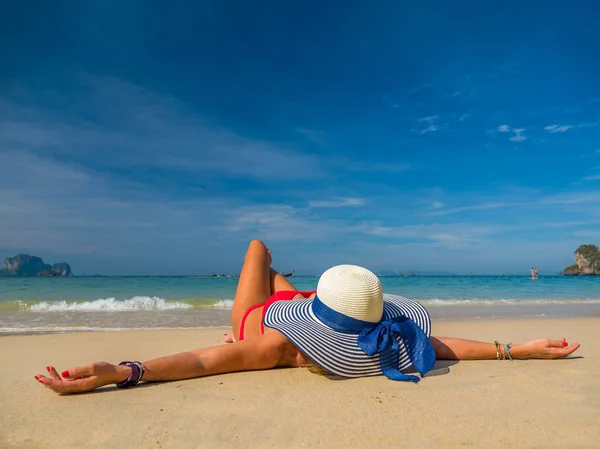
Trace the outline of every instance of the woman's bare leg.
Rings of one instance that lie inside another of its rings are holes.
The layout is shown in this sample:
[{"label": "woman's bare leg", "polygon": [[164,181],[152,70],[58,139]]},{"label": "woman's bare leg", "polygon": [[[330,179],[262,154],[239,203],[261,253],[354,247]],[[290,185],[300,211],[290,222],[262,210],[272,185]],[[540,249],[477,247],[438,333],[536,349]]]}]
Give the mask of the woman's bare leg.
[{"label": "woman's bare leg", "polygon": [[[264,303],[271,294],[271,280],[270,269],[271,257],[264,243],[258,240],[253,240],[249,245],[245,258],[244,264],[241,271],[235,296],[232,312],[232,324],[233,334],[236,340],[239,339],[239,331],[242,318],[248,309],[255,305]],[[251,317],[247,318],[248,329],[252,329],[256,326],[256,332],[259,333],[259,322],[254,326],[248,321]]]},{"label": "woman's bare leg", "polygon": [[[297,289],[282,275],[272,268],[269,268],[270,272],[269,273],[270,280],[268,296],[269,297],[273,294],[279,291],[297,291]],[[238,338],[239,327],[234,324],[232,328],[238,332],[235,334],[233,332],[225,333],[223,338],[225,343],[234,343],[234,337]],[[236,298],[234,302],[234,308],[239,307],[243,310],[239,319],[241,322],[241,317],[251,305],[248,305],[247,308],[240,307],[237,301],[238,295],[236,292]],[[272,260],[271,258],[270,251],[265,247],[267,254],[267,258],[270,264]],[[263,303],[262,299],[260,302],[254,302],[252,305]],[[235,320],[234,315],[232,311],[232,324]],[[241,274],[240,276],[240,283],[241,281]],[[252,255],[251,258],[256,256]],[[238,284],[238,290],[240,285]]]}]

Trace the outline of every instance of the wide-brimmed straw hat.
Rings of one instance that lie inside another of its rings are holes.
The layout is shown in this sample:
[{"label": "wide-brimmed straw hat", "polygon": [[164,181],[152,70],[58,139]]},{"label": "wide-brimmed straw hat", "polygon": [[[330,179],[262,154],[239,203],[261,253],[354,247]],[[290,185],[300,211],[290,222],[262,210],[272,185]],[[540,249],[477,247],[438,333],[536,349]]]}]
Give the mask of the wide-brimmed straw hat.
[{"label": "wide-brimmed straw hat", "polygon": [[383,294],[381,283],[377,276],[367,269],[353,265],[339,265],[329,269],[320,277],[315,299],[279,301],[270,304],[265,316],[264,325],[282,332],[294,345],[312,361],[330,373],[344,377],[363,377],[383,374],[392,379],[418,381],[420,377],[400,372],[412,366],[422,376],[432,368],[435,362],[435,352],[429,340],[431,325],[430,317],[425,308],[415,301],[399,296]]}]

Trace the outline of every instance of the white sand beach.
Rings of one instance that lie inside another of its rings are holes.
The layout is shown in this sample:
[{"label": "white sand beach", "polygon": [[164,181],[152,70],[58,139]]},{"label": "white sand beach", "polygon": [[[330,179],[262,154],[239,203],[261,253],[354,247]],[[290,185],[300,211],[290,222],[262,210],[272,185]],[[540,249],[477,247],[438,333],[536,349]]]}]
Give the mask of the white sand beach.
[{"label": "white sand beach", "polygon": [[481,320],[465,322],[435,322],[434,335],[518,342],[539,337],[562,338],[581,343],[581,348],[568,360],[485,361],[450,363],[449,374],[424,379],[418,384],[394,382],[382,377],[353,380],[333,380],[311,373],[306,368],[232,374],[170,383],[145,384],[129,390],[108,387],[89,394],[61,397],[43,387],[32,378],[51,363],[60,370],[96,360],[115,362],[127,359],[143,360],[198,347],[220,344],[223,329],[79,333],[1,337],[0,394],[0,447],[7,448],[196,448],[200,447],[249,448],[413,447],[432,448],[474,447],[497,448],[529,447],[558,448],[600,448],[600,318],[570,318],[505,321]]}]

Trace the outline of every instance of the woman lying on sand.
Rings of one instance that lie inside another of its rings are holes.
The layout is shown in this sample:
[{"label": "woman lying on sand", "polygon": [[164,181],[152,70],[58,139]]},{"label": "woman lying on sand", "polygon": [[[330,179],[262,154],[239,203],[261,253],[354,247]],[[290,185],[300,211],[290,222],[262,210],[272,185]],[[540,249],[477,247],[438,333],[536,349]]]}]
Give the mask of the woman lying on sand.
[{"label": "woman lying on sand", "polygon": [[516,345],[484,342],[442,337],[430,337],[430,320],[427,311],[417,302],[394,295],[383,295],[379,279],[367,269],[350,265],[342,265],[328,269],[319,280],[316,292],[298,292],[288,280],[272,269],[270,252],[261,241],[251,241],[239,279],[232,314],[233,335],[235,343],[185,352],[142,362],[121,362],[118,366],[101,361],[65,370],[60,376],[54,366],[47,367],[48,375],[36,375],[35,379],[51,390],[62,394],[86,392],[113,383],[120,387],[134,386],[140,381],[172,381],[232,372],[306,366],[322,372],[343,377],[358,377],[382,374],[393,380],[419,381],[419,377],[405,371],[417,372],[422,376],[431,370],[436,360],[469,360],[541,358],[550,359],[566,357],[579,348],[579,344],[568,345],[566,341],[539,339]]}]

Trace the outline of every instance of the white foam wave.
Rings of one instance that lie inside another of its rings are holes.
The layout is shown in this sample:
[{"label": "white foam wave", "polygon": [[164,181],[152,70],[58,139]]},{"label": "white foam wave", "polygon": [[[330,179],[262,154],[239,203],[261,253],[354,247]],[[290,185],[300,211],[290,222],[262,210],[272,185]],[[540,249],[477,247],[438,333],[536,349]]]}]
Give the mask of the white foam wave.
[{"label": "white foam wave", "polygon": [[564,298],[562,299],[477,299],[436,299],[418,300],[419,303],[430,306],[493,306],[516,305],[571,305],[594,304],[600,304],[600,299],[574,299]]},{"label": "white foam wave", "polygon": [[197,327],[199,326],[181,327],[113,327],[73,326],[35,326],[31,327],[0,327],[0,333],[23,334],[29,333],[36,334],[61,333],[86,332],[125,332],[134,331],[179,330],[197,330],[223,328],[223,326],[211,326]]},{"label": "white foam wave", "polygon": [[213,307],[216,308],[231,309],[233,306],[234,301],[231,299],[225,299],[217,301],[213,305]]},{"label": "white foam wave", "polygon": [[132,298],[123,300],[118,300],[114,298],[105,298],[92,301],[82,302],[68,302],[64,301],[54,302],[42,302],[32,305],[28,309],[29,311],[44,312],[84,311],[125,311],[148,310],[159,310],[188,309],[193,307],[192,305],[176,301],[166,301],[164,298],[143,296],[136,296]]}]

